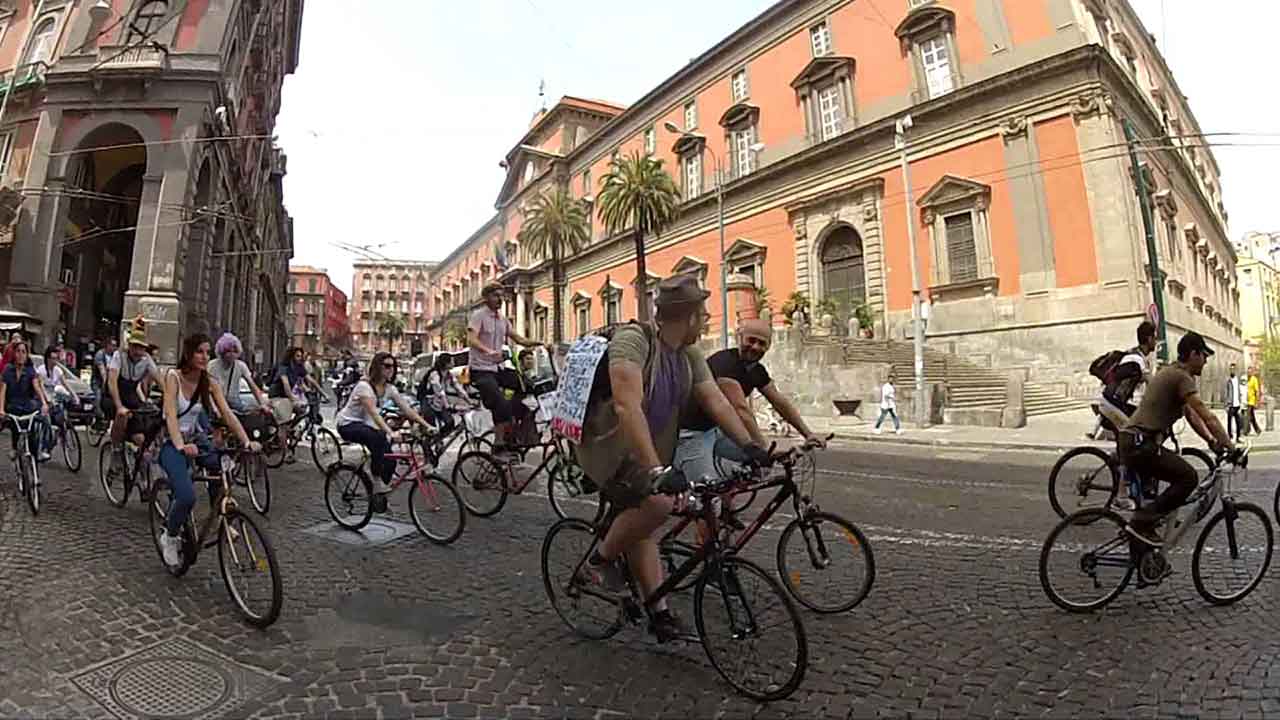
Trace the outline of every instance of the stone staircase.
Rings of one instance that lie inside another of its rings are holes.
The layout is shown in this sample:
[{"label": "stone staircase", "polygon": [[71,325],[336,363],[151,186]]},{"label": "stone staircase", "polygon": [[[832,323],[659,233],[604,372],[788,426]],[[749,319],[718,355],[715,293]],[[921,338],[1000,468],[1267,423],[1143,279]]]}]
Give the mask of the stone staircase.
[{"label": "stone staircase", "polygon": [[[944,383],[947,388],[947,407],[970,409],[1004,409],[1007,374],[1001,370],[980,367],[952,355],[927,348],[925,352],[924,372],[926,381]],[[846,363],[888,363],[892,365],[898,387],[908,386],[914,382],[914,349],[912,343],[893,341],[859,340],[844,343],[844,358]],[[1025,412],[1028,417],[1045,415],[1090,407],[1087,401],[1070,398],[1051,387],[1029,382],[1024,387]]]}]

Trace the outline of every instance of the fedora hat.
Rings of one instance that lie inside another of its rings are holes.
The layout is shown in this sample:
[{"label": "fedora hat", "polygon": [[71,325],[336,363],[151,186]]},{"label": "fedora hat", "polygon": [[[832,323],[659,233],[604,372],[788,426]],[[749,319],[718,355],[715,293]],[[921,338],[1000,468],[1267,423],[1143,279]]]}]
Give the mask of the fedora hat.
[{"label": "fedora hat", "polygon": [[710,293],[700,287],[697,277],[692,274],[681,274],[664,279],[658,285],[657,290],[656,305],[661,306],[700,302],[708,298]]}]

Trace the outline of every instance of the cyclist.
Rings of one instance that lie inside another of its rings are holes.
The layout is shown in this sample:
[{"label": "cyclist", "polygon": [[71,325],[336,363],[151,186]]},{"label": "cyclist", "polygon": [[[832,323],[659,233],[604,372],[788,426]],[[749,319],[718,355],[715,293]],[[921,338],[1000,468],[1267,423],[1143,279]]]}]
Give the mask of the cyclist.
[{"label": "cyclist", "polygon": [[436,355],[433,365],[423,377],[417,389],[418,401],[425,415],[431,419],[440,433],[447,433],[453,429],[455,420],[451,411],[450,397],[461,399],[466,397],[466,391],[451,371],[453,363],[451,355],[445,352],[441,352]]},{"label": "cyclist", "polygon": [[[1132,401],[1140,387],[1150,379],[1151,375],[1148,358],[1156,349],[1157,333],[1155,325],[1149,321],[1143,321],[1137,328],[1137,345],[1124,354],[1115,368],[1111,382],[1103,387],[1100,395],[1098,427],[1115,431],[1127,425],[1136,408]],[[1107,426],[1106,421],[1110,421],[1111,427]],[[1099,435],[1096,428],[1094,435]]]},{"label": "cyclist", "polygon": [[148,353],[145,320],[139,315],[132,322],[127,335],[127,349],[117,350],[108,362],[107,388],[109,393],[103,398],[104,413],[113,418],[110,435],[116,451],[113,455],[116,461],[123,465],[123,443],[126,433],[140,446],[144,441],[143,429],[131,415],[131,411],[140,408],[146,401],[146,397],[142,394],[144,381],[159,385],[162,381],[156,364]]},{"label": "cyclist", "polygon": [[1180,416],[1212,447],[1227,451],[1235,448],[1221,423],[1205,406],[1198,392],[1196,381],[1213,351],[1199,333],[1187,332],[1177,345],[1177,362],[1164,367],[1152,377],[1139,406],[1128,424],[1119,434],[1118,447],[1120,459],[1130,468],[1151,480],[1164,480],[1169,486],[1150,504],[1135,512],[1125,530],[1137,540],[1153,547],[1160,547],[1162,542],[1155,529],[1162,517],[1180,506],[1194,490],[1198,481],[1194,468],[1181,456],[1162,447],[1163,442]]},{"label": "cyclist", "polygon": [[243,355],[243,347],[238,337],[228,331],[219,337],[215,346],[217,359],[210,364],[208,372],[221,389],[229,407],[235,412],[242,413],[248,409],[240,395],[240,379],[246,381],[261,411],[270,412],[270,406],[267,396],[256,383],[246,363],[239,358]]},{"label": "cyclist", "polygon": [[23,342],[23,337],[20,331],[15,330],[10,333],[9,341],[0,357],[0,374],[4,371],[12,360],[17,344]]},{"label": "cyclist", "polygon": [[[25,341],[19,340],[9,346],[13,353],[0,376],[0,422],[10,415],[27,415],[39,410],[46,418],[49,412],[48,401],[43,386],[31,361]],[[28,440],[31,452],[42,461],[49,459],[49,454],[40,450],[39,446],[43,431],[42,425],[44,418],[39,418],[31,430]],[[18,430],[16,424],[11,426],[13,445],[16,452],[18,439]]]},{"label": "cyclist", "polygon": [[[625,552],[632,571],[646,598],[662,583],[662,570],[654,532],[671,516],[674,498],[650,494],[654,483],[668,473],[676,446],[681,413],[691,399],[736,442],[745,448],[751,461],[766,462],[768,452],[755,443],[714,380],[697,343],[706,319],[705,300],[710,294],[699,287],[695,276],[679,275],[660,282],[656,300],[656,327],[632,323],[617,328],[608,342],[607,370],[595,384],[607,379],[603,392],[612,395],[611,401],[589,402],[577,456],[587,476],[602,488],[602,496],[621,511],[585,567],[582,580],[597,584],[614,594],[626,592],[616,561]],[[650,630],[663,642],[689,635],[683,623],[672,614],[664,602],[656,604]]]},{"label": "cyclist", "polygon": [[42,460],[48,459],[54,443],[53,428],[62,426],[64,419],[64,398],[74,398],[75,394],[67,383],[66,376],[57,360],[56,348],[52,346],[45,350],[43,362],[36,366],[36,371],[43,387],[44,396],[50,403],[50,421],[43,435],[44,440],[41,455]]},{"label": "cyclist", "polygon": [[94,392],[96,403],[101,406],[108,375],[108,364],[110,359],[116,351],[116,337],[108,336],[105,340],[102,348],[95,353],[92,360],[91,385]]},{"label": "cyclist", "polygon": [[[208,470],[218,471],[218,458],[209,437],[199,426],[199,417],[208,410],[214,410],[250,452],[257,452],[261,446],[250,440],[228,405],[221,387],[211,379],[208,369],[211,341],[204,334],[195,334],[184,340],[178,366],[167,373],[163,381],[165,427],[167,435],[159,454],[160,464],[169,479],[172,495],[164,529],[160,532],[159,541],[164,562],[172,567],[180,564],[181,531],[196,501],[192,477],[191,458]],[[208,483],[211,504],[216,502],[219,484]]]},{"label": "cyclist", "polygon": [[407,403],[394,384],[398,361],[388,352],[379,352],[374,355],[365,378],[355,385],[346,404],[334,417],[338,433],[343,440],[362,445],[370,452],[375,496],[374,505],[376,512],[386,511],[386,494],[391,491],[390,483],[396,462],[386,460],[394,434],[378,410],[388,399],[398,407],[403,416],[423,427],[429,427],[428,423]]},{"label": "cyclist", "polygon": [[[739,347],[724,349],[712,355],[707,362],[716,383],[734,409],[754,442],[762,447],[768,445],[749,402],[751,396],[757,389],[779,414],[804,437],[807,445],[825,447],[825,442],[811,431],[792,402],[777,388],[762,361],[771,344],[772,328],[767,320],[749,319],[742,322],[738,332]],[[682,419],[679,445],[676,450],[674,463],[691,481],[715,476],[714,457],[718,456],[737,462],[745,461],[742,449],[730,439],[724,433],[700,407],[692,407]]]},{"label": "cyclist", "polygon": [[484,306],[475,310],[470,319],[467,331],[469,349],[469,382],[480,394],[482,404],[492,413],[494,426],[495,454],[509,454],[512,421],[521,418],[530,411],[522,403],[505,398],[504,389],[519,390],[519,381],[512,370],[499,368],[503,358],[503,345],[509,340],[523,346],[535,346],[539,344],[516,333],[507,319],[500,311],[505,290],[502,284],[495,281],[485,286],[482,293]]}]

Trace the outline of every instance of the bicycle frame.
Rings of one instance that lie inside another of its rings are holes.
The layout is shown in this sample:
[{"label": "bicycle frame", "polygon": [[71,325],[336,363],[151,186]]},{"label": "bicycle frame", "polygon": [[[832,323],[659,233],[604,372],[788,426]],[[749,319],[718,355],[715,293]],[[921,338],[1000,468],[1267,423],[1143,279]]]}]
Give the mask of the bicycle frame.
[{"label": "bicycle frame", "polygon": [[17,428],[18,436],[18,445],[17,450],[19,458],[24,458],[30,456],[30,436],[34,429],[35,420],[40,417],[40,413],[36,412],[24,416],[8,415],[8,422]]},{"label": "bicycle frame", "polygon": [[[800,516],[800,494],[792,476],[791,468],[786,466],[784,475],[762,483],[741,488],[728,493],[729,496],[767,490],[776,487],[781,489],[774,495],[748,527],[743,530],[728,549],[733,552],[738,552],[758,533],[787,500],[792,500],[797,516]],[[663,537],[663,541],[673,540],[681,534],[696,518],[684,515],[679,522]]]}]

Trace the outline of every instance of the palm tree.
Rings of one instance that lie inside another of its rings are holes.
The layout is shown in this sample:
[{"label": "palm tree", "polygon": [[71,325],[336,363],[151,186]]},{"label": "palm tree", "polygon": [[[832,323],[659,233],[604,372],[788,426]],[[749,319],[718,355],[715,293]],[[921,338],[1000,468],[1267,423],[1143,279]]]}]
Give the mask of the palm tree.
[{"label": "palm tree", "polygon": [[625,157],[615,158],[603,180],[599,196],[599,213],[609,234],[614,234],[628,227],[633,228],[637,271],[637,316],[642,321],[649,321],[649,304],[646,300],[647,271],[645,257],[645,237],[651,233],[656,236],[676,219],[680,198],[680,193],[672,177],[665,171],[663,161],[637,152]]},{"label": "palm tree", "polygon": [[527,244],[530,253],[544,257],[550,254],[554,290],[553,301],[553,341],[558,344],[563,341],[563,312],[562,307],[565,283],[563,258],[585,246],[589,243],[588,212],[584,203],[572,197],[566,188],[560,187],[551,192],[540,194],[524,212],[524,222],[516,239],[523,244]]},{"label": "palm tree", "polygon": [[379,320],[378,329],[378,333],[388,339],[388,351],[391,352],[395,341],[403,336],[405,328],[405,321],[403,317],[396,313],[392,312],[385,315]]}]

